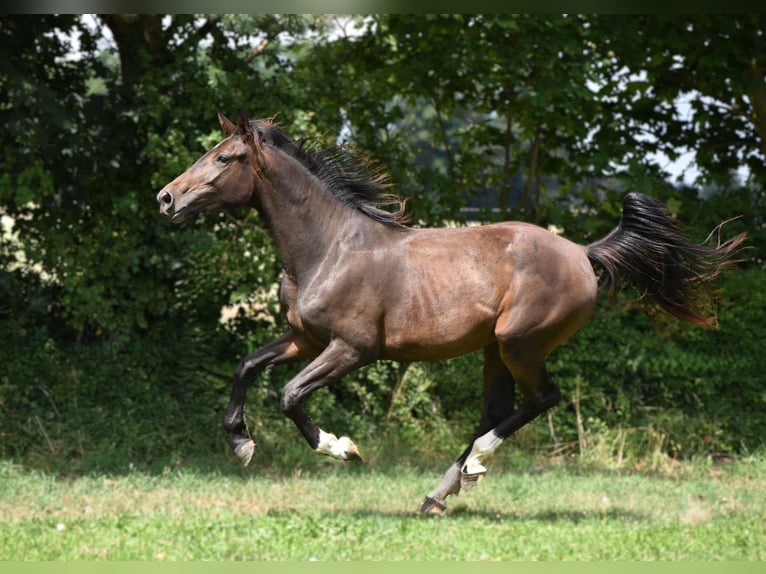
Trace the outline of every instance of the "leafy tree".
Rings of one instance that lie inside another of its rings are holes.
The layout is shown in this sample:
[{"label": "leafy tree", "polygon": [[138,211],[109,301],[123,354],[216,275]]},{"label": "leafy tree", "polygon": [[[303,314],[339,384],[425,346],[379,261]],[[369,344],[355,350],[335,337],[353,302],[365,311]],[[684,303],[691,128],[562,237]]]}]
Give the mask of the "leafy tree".
[{"label": "leafy tree", "polygon": [[[619,141],[622,158],[612,158],[623,163],[640,160],[640,156],[660,152],[675,160],[681,150],[694,150],[703,181],[728,182],[731,173],[745,165],[755,181],[762,185],[766,176],[766,48],[763,41],[765,23],[762,14],[745,15],[643,16],[628,19],[614,16],[601,16],[590,18],[594,37],[592,48],[599,62],[599,95],[604,104],[604,120],[594,137],[602,148]],[[685,103],[689,111],[680,111],[679,102]]]},{"label": "leafy tree", "polygon": [[[552,174],[575,181],[582,171],[577,154],[578,142],[587,136],[587,120],[595,103],[588,88],[590,62],[582,57],[587,32],[579,18],[557,18],[522,15],[379,15],[362,22],[362,34],[324,43],[303,62],[297,73],[320,70],[320,76],[334,67],[338,78],[318,95],[321,102],[342,93],[343,111],[354,139],[391,165],[404,193],[421,198],[425,206],[451,206],[450,212],[439,211],[444,216],[456,217],[463,200],[483,189],[486,204],[498,207],[500,219],[519,215],[522,207],[537,206],[544,175]],[[512,196],[511,181],[520,177],[523,182]]]},{"label": "leafy tree", "polygon": [[[170,227],[158,214],[154,197],[158,189],[183,169],[203,150],[215,128],[215,110],[242,107],[255,92],[279,99],[266,76],[280,59],[249,57],[244,47],[230,48],[236,32],[221,17],[110,15],[93,21],[74,16],[6,17],[0,25],[1,82],[10,89],[0,112],[4,124],[0,206],[14,224],[15,239],[1,237],[4,267],[0,272],[3,306],[3,328],[2,427],[13,439],[6,444],[22,453],[39,439],[40,422],[67,421],[70,432],[81,430],[77,424],[103,430],[109,419],[93,419],[102,410],[136,424],[181,426],[177,398],[221,389],[218,351],[238,341],[219,325],[220,310],[237,286],[271,284],[278,269],[263,269],[275,260],[269,249],[251,252],[241,246],[240,219],[220,217],[214,230]],[[126,424],[124,441],[136,441],[133,426]],[[245,233],[251,240],[260,238],[258,227]],[[23,252],[24,266],[16,264],[18,251]],[[144,398],[153,391],[155,402]]]}]

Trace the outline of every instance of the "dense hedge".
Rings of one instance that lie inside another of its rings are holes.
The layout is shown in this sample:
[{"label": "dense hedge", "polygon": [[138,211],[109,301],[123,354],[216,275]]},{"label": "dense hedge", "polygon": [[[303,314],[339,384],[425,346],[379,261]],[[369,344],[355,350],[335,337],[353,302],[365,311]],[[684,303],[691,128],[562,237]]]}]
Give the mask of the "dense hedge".
[{"label": "dense hedge", "polygon": [[[237,328],[218,326],[204,332],[191,320],[157,328],[129,339],[99,340],[87,344],[60,337],[55,325],[42,320],[3,321],[0,330],[0,416],[1,456],[70,471],[121,468],[127,465],[166,465],[208,459],[211,464],[230,462],[219,421],[228,398],[230,374],[238,357],[280,330],[280,321],[241,317]],[[765,270],[759,266],[732,271],[723,282],[725,297],[719,311],[719,329],[707,331],[666,321],[661,315],[651,315],[626,298],[602,299],[594,319],[551,357],[549,367],[565,398],[552,417],[553,437],[547,422],[536,423],[538,437],[531,445],[549,452],[557,444],[575,444],[578,440],[577,411],[587,432],[654,428],[668,438],[663,448],[674,455],[747,452],[761,448],[766,434],[764,374],[766,365],[761,337],[766,320]],[[349,433],[362,443],[379,443],[382,437],[412,452],[456,448],[465,441],[478,419],[481,397],[481,353],[441,363],[404,365],[385,363],[374,365],[311,398],[309,409],[326,428]],[[252,386],[248,408],[251,430],[272,460],[280,451],[280,441],[308,451],[295,428],[281,415],[278,392],[294,369],[274,368]],[[0,274],[6,294],[13,274]],[[34,305],[34,293],[15,292]]]}]

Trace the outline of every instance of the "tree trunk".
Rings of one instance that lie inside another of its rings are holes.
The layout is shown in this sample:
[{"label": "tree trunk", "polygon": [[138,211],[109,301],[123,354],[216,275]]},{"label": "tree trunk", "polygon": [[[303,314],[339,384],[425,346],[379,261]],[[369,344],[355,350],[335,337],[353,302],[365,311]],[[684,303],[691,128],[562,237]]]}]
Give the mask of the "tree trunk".
[{"label": "tree trunk", "polygon": [[141,77],[154,67],[160,67],[166,62],[167,46],[163,36],[162,27],[162,14],[100,14],[99,16],[111,31],[118,49],[123,87],[128,98],[132,97],[136,85],[140,83]]}]

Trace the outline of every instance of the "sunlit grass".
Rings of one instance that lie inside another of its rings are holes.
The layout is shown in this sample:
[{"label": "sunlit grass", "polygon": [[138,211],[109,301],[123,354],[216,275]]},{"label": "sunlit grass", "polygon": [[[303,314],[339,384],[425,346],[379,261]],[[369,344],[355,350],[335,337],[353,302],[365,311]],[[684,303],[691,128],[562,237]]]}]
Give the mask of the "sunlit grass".
[{"label": "sunlit grass", "polygon": [[395,467],[384,469],[331,463],[307,475],[298,472],[285,476],[273,471],[265,475],[208,473],[176,470],[156,475],[134,472],[119,476],[91,476],[64,480],[4,463],[0,467],[0,559],[38,559],[185,560],[189,559],[314,560],[406,559],[447,560],[559,559],[693,559],[766,559],[766,463],[756,460],[721,468],[698,464],[668,473],[586,470],[571,464],[535,464],[491,473],[477,488],[450,499],[450,511],[442,517],[418,516],[418,503],[439,478],[439,473]]}]

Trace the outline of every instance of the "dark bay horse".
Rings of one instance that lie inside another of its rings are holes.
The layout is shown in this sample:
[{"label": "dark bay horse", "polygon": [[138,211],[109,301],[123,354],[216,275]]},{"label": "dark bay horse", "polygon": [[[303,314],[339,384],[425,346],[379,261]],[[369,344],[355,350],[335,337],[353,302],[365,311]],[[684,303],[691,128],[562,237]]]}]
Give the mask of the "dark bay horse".
[{"label": "dark bay horse", "polygon": [[[403,203],[389,193],[386,177],[344,149],[312,150],[291,140],[276,124],[266,120],[249,120],[241,112],[236,125],[219,113],[219,121],[226,137],[156,195],[162,213],[178,224],[198,211],[248,205],[258,210],[272,233],[284,267],[279,297],[290,327],[284,335],[242,359],[234,374],[232,392],[223,423],[231,447],[243,465],[249,464],[255,448],[242,417],[248,383],[268,366],[308,360],[308,365],[283,388],[281,407],[315,451],[348,461],[361,460],[358,449],[348,437],[338,437],[319,428],[303,410],[309,394],[376,360],[435,361],[484,350],[484,404],[475,437],[420,506],[423,512],[442,512],[448,496],[477,483],[486,472],[485,461],[506,438],[562,399],[546,368],[547,356],[591,318],[599,291],[621,286],[623,277],[634,283],[645,297],[679,319],[707,327],[713,322],[704,313],[709,281],[725,266],[744,239],[744,234],[713,247],[695,244],[678,232],[662,203],[636,193],[625,195],[621,223],[605,238],[585,247],[527,223],[508,222],[468,228],[424,229],[407,227]],[[521,393],[520,405],[514,409],[515,386]]]}]

